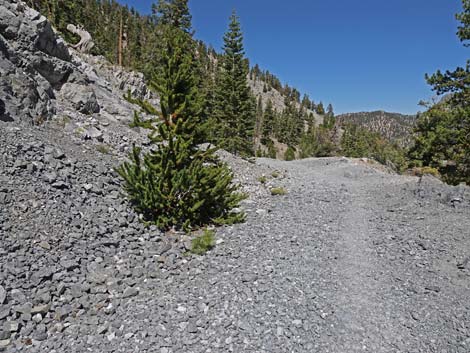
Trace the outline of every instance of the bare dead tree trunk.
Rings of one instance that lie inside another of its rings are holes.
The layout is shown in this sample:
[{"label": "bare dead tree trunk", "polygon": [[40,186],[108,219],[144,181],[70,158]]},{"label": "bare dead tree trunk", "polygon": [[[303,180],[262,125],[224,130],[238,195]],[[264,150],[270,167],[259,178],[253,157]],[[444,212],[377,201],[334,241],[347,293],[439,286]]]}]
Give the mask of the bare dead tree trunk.
[{"label": "bare dead tree trunk", "polygon": [[94,47],[94,43],[91,36],[89,32],[80,27],[77,27],[71,24],[67,25],[67,30],[72,33],[77,35],[81,37],[79,43],[71,46],[83,53],[88,53]]},{"label": "bare dead tree trunk", "polygon": [[118,48],[118,65],[121,66],[122,66],[122,49],[123,42],[122,44],[123,30],[123,21],[122,14],[121,12],[120,23],[119,33]]}]

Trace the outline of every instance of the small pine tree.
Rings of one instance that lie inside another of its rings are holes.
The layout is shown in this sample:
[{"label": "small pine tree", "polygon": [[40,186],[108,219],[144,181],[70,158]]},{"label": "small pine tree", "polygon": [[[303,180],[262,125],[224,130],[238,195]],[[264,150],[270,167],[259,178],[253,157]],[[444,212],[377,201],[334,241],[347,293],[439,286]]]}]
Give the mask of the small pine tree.
[{"label": "small pine tree", "polygon": [[289,146],[286,151],[284,155],[284,159],[287,161],[290,161],[295,160],[295,149],[293,147]]},{"label": "small pine tree", "polygon": [[327,109],[326,114],[331,117],[334,117],[334,112],[332,104],[329,104],[327,107]]},{"label": "small pine tree", "polygon": [[326,114],[325,113],[325,110],[322,102],[321,102],[316,106],[316,110],[317,114],[322,115]]},{"label": "small pine tree", "polygon": [[234,222],[243,220],[244,214],[231,212],[236,207],[244,196],[237,192],[238,187],[232,184],[233,176],[227,166],[221,163],[215,155],[213,148],[202,149],[199,145],[202,135],[197,128],[201,109],[194,71],[194,50],[190,36],[179,29],[170,26],[165,28],[164,43],[165,51],[158,69],[153,76],[152,85],[161,95],[161,122],[156,126],[152,126],[150,136],[153,149],[147,153],[142,153],[141,148],[134,147],[129,160],[118,168],[118,172],[124,181],[124,189],[136,210],[143,215],[146,222],[153,224],[164,230],[171,228],[181,228],[186,230],[212,223]]}]

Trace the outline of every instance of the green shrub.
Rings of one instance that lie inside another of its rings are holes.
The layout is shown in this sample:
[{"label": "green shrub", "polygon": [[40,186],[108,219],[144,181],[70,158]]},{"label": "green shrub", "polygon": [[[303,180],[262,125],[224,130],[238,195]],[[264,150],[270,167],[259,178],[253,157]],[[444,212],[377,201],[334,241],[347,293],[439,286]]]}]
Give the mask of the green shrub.
[{"label": "green shrub", "polygon": [[284,159],[287,161],[290,161],[295,160],[295,149],[290,146],[289,146],[286,151],[284,155]]},{"label": "green shrub", "polygon": [[71,122],[71,118],[69,116],[65,115],[64,116],[57,120],[57,125],[63,128],[65,128],[67,124],[69,124]]},{"label": "green shrub", "polygon": [[277,171],[273,171],[271,174],[272,177],[274,178],[278,178],[280,175],[281,174]]},{"label": "green shrub", "polygon": [[192,242],[191,253],[198,255],[202,255],[206,253],[208,251],[214,248],[215,244],[215,236],[213,231],[209,230],[205,230],[203,234],[203,235],[200,236],[193,239]]},{"label": "green shrub", "polygon": [[268,158],[275,159],[276,159],[277,153],[276,149],[275,148],[274,144],[271,143],[268,147],[268,152],[267,154]]},{"label": "green shrub", "polygon": [[134,112],[133,122],[129,123],[129,127],[132,128],[140,127],[146,129],[152,129],[153,127],[153,123],[156,122],[152,119],[146,120],[142,120],[138,112]]},{"label": "green shrub", "polygon": [[438,169],[431,167],[426,166],[424,167],[415,167],[411,169],[411,174],[415,176],[421,177],[425,175],[431,175],[435,177],[440,178],[440,174],[438,170]]},{"label": "green shrub", "polygon": [[275,196],[280,195],[286,195],[287,193],[287,192],[284,188],[280,187],[276,187],[269,190],[271,191],[271,195]]},{"label": "green shrub", "polygon": [[97,151],[103,154],[109,154],[110,150],[109,146],[103,144],[96,146]]},{"label": "green shrub", "polygon": [[266,184],[267,180],[267,177],[263,175],[264,176],[259,177],[258,180],[261,184]]}]

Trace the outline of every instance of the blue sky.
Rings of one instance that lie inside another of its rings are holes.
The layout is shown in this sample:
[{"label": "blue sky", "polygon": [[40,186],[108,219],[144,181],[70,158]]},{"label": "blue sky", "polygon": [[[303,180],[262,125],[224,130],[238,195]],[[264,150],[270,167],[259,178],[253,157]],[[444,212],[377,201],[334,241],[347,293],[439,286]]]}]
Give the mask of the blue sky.
[{"label": "blue sky", "polygon": [[[463,47],[455,35],[458,23],[453,15],[461,10],[461,0],[294,0],[284,1],[262,0],[190,0],[196,38],[201,39],[219,50],[222,45],[222,37],[227,28],[229,15],[234,8],[239,15],[244,33],[246,53],[252,64],[257,63],[303,93],[307,93],[316,102],[332,103],[337,113],[376,110],[384,110],[405,113],[414,113],[422,108],[417,105],[420,100],[432,98],[433,94],[424,79],[424,74],[464,65],[468,57],[468,49]],[[120,0],[145,13],[149,12],[152,1]]]}]

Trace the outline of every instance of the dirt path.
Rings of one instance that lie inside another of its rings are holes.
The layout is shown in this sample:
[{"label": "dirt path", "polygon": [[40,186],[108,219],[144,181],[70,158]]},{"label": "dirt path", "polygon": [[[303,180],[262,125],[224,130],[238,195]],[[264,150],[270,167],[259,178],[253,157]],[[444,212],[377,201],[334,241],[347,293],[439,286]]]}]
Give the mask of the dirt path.
[{"label": "dirt path", "polygon": [[[468,352],[468,323],[461,320],[468,315],[468,304],[464,298],[468,295],[470,280],[456,267],[456,258],[469,252],[470,221],[468,209],[463,211],[433,200],[423,200],[415,197],[418,192],[415,179],[381,173],[370,168],[336,160],[310,160],[290,163],[292,179],[288,183],[292,193],[302,193],[304,198],[291,212],[304,215],[303,223],[287,222],[281,224],[294,228],[318,228],[318,211],[321,210],[329,225],[321,227],[318,233],[309,234],[304,240],[322,247],[321,251],[312,251],[308,256],[316,257],[315,263],[305,268],[305,278],[310,280],[317,295],[313,302],[319,307],[322,321],[311,320],[317,337],[311,344],[317,352]],[[461,244],[449,242],[456,234],[464,235]],[[318,202],[304,202],[311,194]],[[433,227],[438,219],[439,227]]]}]

